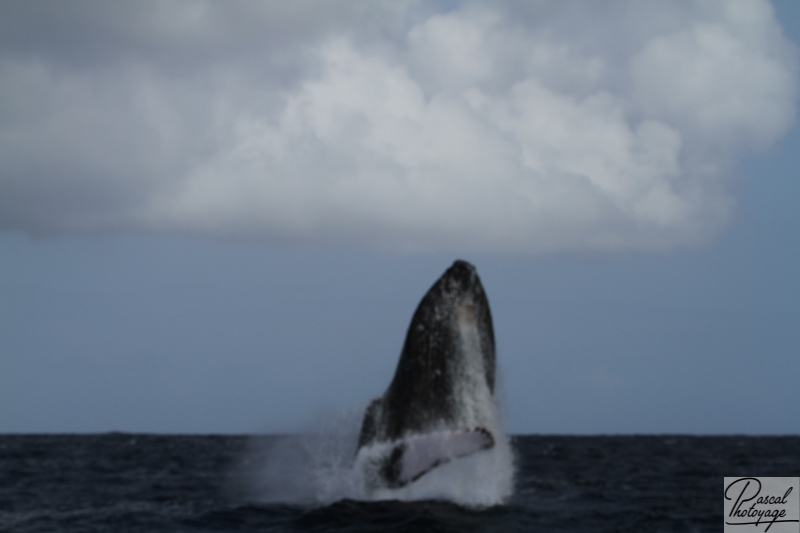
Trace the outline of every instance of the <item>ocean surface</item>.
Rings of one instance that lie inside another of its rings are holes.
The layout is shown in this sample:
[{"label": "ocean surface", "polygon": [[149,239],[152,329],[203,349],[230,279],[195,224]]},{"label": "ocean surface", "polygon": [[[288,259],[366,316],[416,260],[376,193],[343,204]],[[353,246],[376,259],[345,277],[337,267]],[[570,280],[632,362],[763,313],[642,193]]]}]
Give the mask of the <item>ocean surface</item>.
[{"label": "ocean surface", "polygon": [[[708,436],[515,436],[510,440],[515,459],[514,493],[505,503],[485,507],[465,506],[457,498],[415,501],[359,501],[349,498],[337,499],[334,488],[322,494],[299,490],[309,472],[287,456],[285,451],[303,446],[292,437],[270,436],[172,436],[111,433],[98,435],[0,435],[0,532],[112,532],[334,531],[342,533],[368,531],[498,531],[589,532],[622,531],[722,531],[722,489],[724,476],[800,476],[800,437]],[[284,468],[266,467],[277,457]]]}]

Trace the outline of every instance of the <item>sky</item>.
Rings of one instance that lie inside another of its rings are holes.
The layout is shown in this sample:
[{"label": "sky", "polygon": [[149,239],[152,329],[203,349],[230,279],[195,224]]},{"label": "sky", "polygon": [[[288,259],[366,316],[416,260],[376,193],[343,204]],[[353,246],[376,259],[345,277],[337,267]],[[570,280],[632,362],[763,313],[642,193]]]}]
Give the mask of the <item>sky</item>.
[{"label": "sky", "polygon": [[350,1],[348,2],[0,2],[0,432],[85,432],[234,433],[307,431],[332,418],[361,410],[389,385],[412,313],[423,294],[457,257],[475,263],[489,297],[497,341],[501,410],[510,433],[606,434],[610,433],[797,434],[800,430],[800,238],[800,135],[795,125],[800,73],[800,7],[792,0],[589,2]]}]

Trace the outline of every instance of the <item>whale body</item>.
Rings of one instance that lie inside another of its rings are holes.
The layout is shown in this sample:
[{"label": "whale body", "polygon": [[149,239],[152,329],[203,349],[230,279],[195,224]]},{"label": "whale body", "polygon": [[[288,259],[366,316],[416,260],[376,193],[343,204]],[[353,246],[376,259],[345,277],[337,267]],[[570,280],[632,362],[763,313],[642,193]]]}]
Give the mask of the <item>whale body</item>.
[{"label": "whale body", "polygon": [[411,320],[394,377],[383,396],[372,401],[365,412],[359,437],[356,461],[367,470],[368,483],[374,487],[396,488],[412,483],[439,465],[492,448],[496,441],[496,408],[494,398],[496,357],[493,325],[487,298],[475,268],[465,261],[457,260],[435,283],[421,300]]}]

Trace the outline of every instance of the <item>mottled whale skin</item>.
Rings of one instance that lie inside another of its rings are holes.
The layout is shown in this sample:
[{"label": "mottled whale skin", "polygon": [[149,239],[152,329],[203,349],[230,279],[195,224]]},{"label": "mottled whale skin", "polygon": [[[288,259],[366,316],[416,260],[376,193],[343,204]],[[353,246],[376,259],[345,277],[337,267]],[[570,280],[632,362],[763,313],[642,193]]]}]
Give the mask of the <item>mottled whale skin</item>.
[{"label": "mottled whale skin", "polygon": [[365,412],[358,443],[358,454],[370,449],[372,466],[377,483],[392,488],[412,482],[440,464],[493,447],[494,438],[489,427],[496,414],[493,397],[495,377],[495,344],[491,313],[486,295],[475,268],[465,261],[457,260],[431,287],[420,302],[412,318],[394,377],[383,396],[373,401]]}]

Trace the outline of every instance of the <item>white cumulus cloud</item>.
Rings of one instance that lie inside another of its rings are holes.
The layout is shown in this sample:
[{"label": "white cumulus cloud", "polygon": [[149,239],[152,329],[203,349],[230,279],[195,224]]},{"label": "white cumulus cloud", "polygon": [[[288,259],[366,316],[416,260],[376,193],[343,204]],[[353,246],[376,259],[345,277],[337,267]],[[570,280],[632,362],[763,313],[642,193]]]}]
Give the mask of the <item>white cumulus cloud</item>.
[{"label": "white cumulus cloud", "polygon": [[340,2],[252,3],[155,2],[120,5],[103,3],[4,4],[0,17],[0,228],[40,234],[116,231],[180,232],[221,237],[252,237],[272,242],[345,243],[391,250],[454,250],[526,253],[574,249],[664,249],[704,241],[724,225],[734,205],[731,174],[740,155],[763,149],[783,136],[793,124],[798,81],[796,48],[784,38],[767,0],[699,2],[535,2],[455,3]]}]

